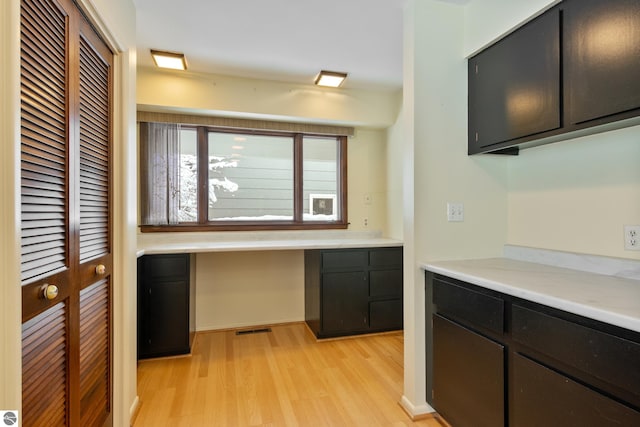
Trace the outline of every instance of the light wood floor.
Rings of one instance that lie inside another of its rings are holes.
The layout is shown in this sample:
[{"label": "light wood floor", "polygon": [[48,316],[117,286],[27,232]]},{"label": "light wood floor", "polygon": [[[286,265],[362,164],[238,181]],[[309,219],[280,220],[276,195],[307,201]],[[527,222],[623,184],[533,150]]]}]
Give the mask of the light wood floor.
[{"label": "light wood floor", "polygon": [[443,427],[435,418],[412,422],[398,403],[403,391],[403,337],[400,333],[317,342],[303,323],[271,327],[273,332],[237,336],[234,331],[198,333],[191,356],[141,361],[138,367],[138,389],[141,405],[135,421],[134,427],[185,426],[274,426],[349,426],[408,426]]}]

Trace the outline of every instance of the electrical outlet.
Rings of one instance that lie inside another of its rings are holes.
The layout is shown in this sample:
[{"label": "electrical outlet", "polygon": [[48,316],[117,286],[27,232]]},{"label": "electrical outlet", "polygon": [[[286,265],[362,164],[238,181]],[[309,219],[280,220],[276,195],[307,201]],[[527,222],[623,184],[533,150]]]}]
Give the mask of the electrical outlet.
[{"label": "electrical outlet", "polygon": [[624,238],[625,250],[631,250],[640,251],[640,225],[625,225],[624,228]]},{"label": "electrical outlet", "polygon": [[464,207],[463,203],[447,202],[447,218],[448,222],[464,222]]},{"label": "electrical outlet", "polygon": [[363,220],[363,223],[364,227],[368,227],[368,219],[366,216]]}]

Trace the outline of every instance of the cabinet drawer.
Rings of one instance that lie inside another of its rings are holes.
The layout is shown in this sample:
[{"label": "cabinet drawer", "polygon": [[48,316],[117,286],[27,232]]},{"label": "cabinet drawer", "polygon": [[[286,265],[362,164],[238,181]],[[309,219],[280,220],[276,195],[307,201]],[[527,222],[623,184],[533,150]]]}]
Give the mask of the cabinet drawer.
[{"label": "cabinet drawer", "polygon": [[628,392],[633,396],[636,404],[640,401],[640,344],[594,329],[536,311],[514,304],[512,308],[512,336],[513,340],[533,349],[558,361]]},{"label": "cabinet drawer", "polygon": [[392,267],[397,267],[401,268],[403,261],[403,255],[402,248],[385,248],[381,249],[371,249],[369,256],[369,266]]},{"label": "cabinet drawer", "polygon": [[169,254],[167,255],[149,255],[144,257],[144,271],[145,277],[155,281],[170,281],[178,279],[189,279],[189,254]]},{"label": "cabinet drawer", "polygon": [[366,266],[368,261],[367,257],[368,253],[366,250],[347,250],[343,251],[335,250],[322,252],[322,269],[343,269],[347,268],[352,269],[356,268],[359,269],[364,269]]},{"label": "cabinet drawer", "polygon": [[402,270],[398,269],[396,270],[390,270],[370,271],[369,280],[370,278],[370,297],[395,296],[402,296]]},{"label": "cabinet drawer", "polygon": [[510,425],[521,427],[560,426],[597,426],[601,427],[614,426],[640,426],[640,413],[533,361],[518,354],[513,355],[512,384],[516,385],[510,388]]},{"label": "cabinet drawer", "polygon": [[502,334],[504,330],[504,302],[502,299],[459,286],[439,279],[434,279],[433,300],[437,307],[437,312],[448,315],[456,319],[465,324],[475,327],[481,327],[499,334]]}]

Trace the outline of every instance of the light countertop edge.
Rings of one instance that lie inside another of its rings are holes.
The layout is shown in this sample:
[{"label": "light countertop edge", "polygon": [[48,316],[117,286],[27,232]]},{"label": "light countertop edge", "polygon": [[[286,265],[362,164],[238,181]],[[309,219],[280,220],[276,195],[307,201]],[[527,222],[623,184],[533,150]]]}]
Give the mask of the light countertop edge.
[{"label": "light countertop edge", "polygon": [[403,246],[403,242],[395,239],[381,238],[373,238],[371,239],[318,239],[262,240],[250,241],[246,240],[230,241],[212,241],[159,243],[139,246],[137,250],[137,256],[153,254],[190,253],[209,252],[230,252],[276,250],[334,249],[381,247],[396,247]]},{"label": "light countertop edge", "polygon": [[422,269],[463,281],[506,294],[630,330],[640,333],[640,281],[529,262],[502,258],[435,262],[421,264]]}]

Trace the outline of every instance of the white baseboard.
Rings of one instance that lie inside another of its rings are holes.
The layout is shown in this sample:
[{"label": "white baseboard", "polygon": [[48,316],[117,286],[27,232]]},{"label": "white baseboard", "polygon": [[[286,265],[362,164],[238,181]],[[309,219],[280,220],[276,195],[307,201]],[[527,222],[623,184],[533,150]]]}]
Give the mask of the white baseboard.
[{"label": "white baseboard", "polygon": [[419,405],[414,405],[407,397],[403,395],[399,403],[404,410],[411,418],[413,420],[429,414],[436,413],[435,409],[431,407],[428,403],[424,403]]},{"label": "white baseboard", "polygon": [[140,408],[140,403],[139,396],[136,395],[136,396],[130,408],[130,415],[129,417],[130,421],[130,425],[133,426],[133,424]]},{"label": "white baseboard", "polygon": [[212,325],[196,326],[196,332],[215,332],[233,330],[241,329],[246,328],[253,328],[273,326],[292,324],[301,323],[305,322],[304,318],[300,319],[284,319],[271,321],[257,322],[251,322],[233,323],[222,325]]}]

